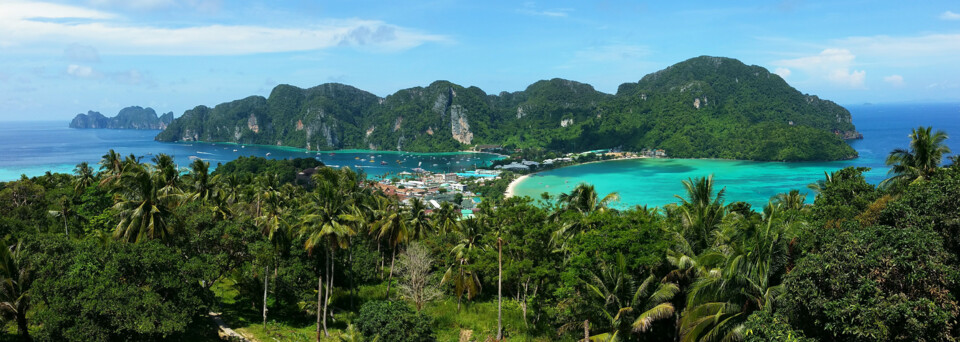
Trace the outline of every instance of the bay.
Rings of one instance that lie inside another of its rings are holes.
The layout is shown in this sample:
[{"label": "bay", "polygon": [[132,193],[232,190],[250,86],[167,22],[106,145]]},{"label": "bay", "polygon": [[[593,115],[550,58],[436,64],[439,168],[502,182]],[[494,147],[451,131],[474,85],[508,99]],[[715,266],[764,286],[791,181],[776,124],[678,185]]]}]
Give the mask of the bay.
[{"label": "bay", "polygon": [[[661,206],[679,201],[674,194],[685,194],[681,182],[689,178],[713,175],[716,187],[726,189],[725,202],[746,201],[756,208],[762,207],[773,195],[795,189],[807,192],[806,185],[823,178],[825,171],[830,172],[849,166],[862,166],[872,168],[865,175],[869,183],[877,184],[887,177],[889,168],[883,163],[890,151],[896,148],[908,148],[910,130],[919,126],[932,126],[955,136],[946,142],[955,153],[960,151],[960,104],[898,104],[894,105],[866,105],[848,106],[856,127],[864,136],[863,140],[850,141],[851,146],[859,153],[859,157],[852,160],[828,162],[761,162],[722,160],[671,159],[642,159],[611,161],[578,165],[537,173],[517,184],[515,188],[515,195],[538,198],[544,191],[554,196],[571,190],[579,183],[593,184],[601,196],[617,191],[622,199],[613,206],[623,208],[635,205]],[[813,196],[809,195],[807,201],[812,202]]]},{"label": "bay", "polygon": [[390,151],[345,150],[320,152],[286,147],[230,144],[226,143],[163,143],[152,140],[159,130],[69,129],[68,122],[49,121],[45,122],[0,122],[0,181],[18,180],[23,174],[29,177],[41,175],[48,171],[70,174],[77,164],[85,161],[95,166],[104,154],[112,149],[124,156],[132,154],[148,161],[157,154],[164,153],[173,156],[179,167],[186,167],[195,157],[210,162],[212,168],[242,156],[256,156],[274,159],[303,158],[318,158],[327,165],[339,167],[346,166],[366,172],[370,176],[375,177],[407,171],[418,167],[435,172],[453,172],[472,169],[502,157],[484,153],[413,153]]}]

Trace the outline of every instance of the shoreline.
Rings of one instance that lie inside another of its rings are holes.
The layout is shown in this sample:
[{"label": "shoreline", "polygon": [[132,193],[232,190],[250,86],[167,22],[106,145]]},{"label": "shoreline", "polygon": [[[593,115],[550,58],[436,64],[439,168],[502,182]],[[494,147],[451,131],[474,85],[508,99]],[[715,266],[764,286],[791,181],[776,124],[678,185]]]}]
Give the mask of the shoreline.
[{"label": "shoreline", "polygon": [[[504,194],[504,198],[509,198],[515,196],[516,186],[522,181],[537,173],[555,170],[570,167],[582,165],[586,165],[596,163],[619,161],[631,160],[644,159],[655,159],[657,158],[643,157],[635,157],[633,158],[626,158],[607,160],[599,160],[582,163],[575,164],[563,166],[547,170],[543,170],[530,173],[521,176],[513,180],[508,186]],[[669,159],[667,158],[660,158],[663,159]]]}]

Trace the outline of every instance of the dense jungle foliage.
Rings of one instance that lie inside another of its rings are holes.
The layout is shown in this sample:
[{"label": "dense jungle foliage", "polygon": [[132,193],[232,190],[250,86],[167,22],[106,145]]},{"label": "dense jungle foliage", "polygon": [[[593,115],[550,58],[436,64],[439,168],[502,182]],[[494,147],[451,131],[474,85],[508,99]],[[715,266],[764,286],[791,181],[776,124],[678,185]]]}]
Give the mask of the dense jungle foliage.
[{"label": "dense jungle foliage", "polygon": [[401,90],[384,98],[344,84],[325,84],[307,89],[286,85],[277,86],[267,98],[255,96],[210,107],[200,106],[186,112],[155,138],[160,141],[208,141],[290,146],[315,150],[329,150],[353,148],[423,152],[443,152],[469,149],[478,144],[500,145],[509,149],[544,149],[561,152],[574,152],[617,147],[635,152],[647,148],[665,149],[669,156],[691,158],[718,158],[785,161],[850,159],[857,154],[843,139],[857,136],[848,111],[832,102],[798,92],[778,76],[759,66],[748,66],[734,59],[704,56],[690,59],[644,77],[639,82],[622,84],[616,95],[601,93],[588,84],[559,79],[539,81],[518,92],[489,95],[477,87],[465,87],[441,80],[427,86]]},{"label": "dense jungle foliage", "polygon": [[960,165],[939,166],[947,154],[945,134],[920,127],[912,132],[910,148],[893,151],[888,162],[893,168],[891,179],[878,186],[865,182],[862,167],[841,169],[810,185],[811,197],[796,190],[777,195],[762,209],[727,198],[708,175],[686,181],[677,203],[658,208],[611,209],[617,194],[599,194],[586,183],[550,202],[518,197],[482,202],[475,218],[460,218],[460,209],[449,203],[430,211],[417,199],[404,204],[373,190],[368,181],[350,169],[319,168],[309,189],[273,172],[295,172],[308,163],[247,158],[227,163],[211,174],[208,163],[196,159],[182,174],[169,156],[159,154],[149,162],[108,152],[98,167],[80,163],[73,174],[49,174],[0,184],[0,311],[8,340],[83,341],[216,340],[216,329],[207,313],[216,312],[231,327],[258,340],[400,341],[463,340],[577,341],[587,336],[594,341],[876,341],[881,340],[948,341],[957,339],[960,204]]}]

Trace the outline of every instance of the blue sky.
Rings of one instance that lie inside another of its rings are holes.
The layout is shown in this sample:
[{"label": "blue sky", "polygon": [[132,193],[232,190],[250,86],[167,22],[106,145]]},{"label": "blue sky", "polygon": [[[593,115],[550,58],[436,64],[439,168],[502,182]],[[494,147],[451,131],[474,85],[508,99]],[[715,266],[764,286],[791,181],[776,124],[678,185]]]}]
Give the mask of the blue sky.
[{"label": "blue sky", "polygon": [[797,89],[845,104],[900,102],[960,102],[960,2],[954,1],[666,1],[551,1],[529,2],[495,1],[336,1],[110,0],[50,1],[0,0],[0,120],[68,120],[77,113],[95,110],[111,116],[124,106],[139,105],[179,114],[197,105],[212,105],[252,95],[266,95],[280,82],[306,88],[328,82],[344,83],[384,96],[400,89],[426,85],[438,79],[479,87],[489,93],[521,90],[537,80],[561,77],[591,84],[602,92],[615,93],[617,86],[691,57],[706,55],[731,57],[775,71]]}]

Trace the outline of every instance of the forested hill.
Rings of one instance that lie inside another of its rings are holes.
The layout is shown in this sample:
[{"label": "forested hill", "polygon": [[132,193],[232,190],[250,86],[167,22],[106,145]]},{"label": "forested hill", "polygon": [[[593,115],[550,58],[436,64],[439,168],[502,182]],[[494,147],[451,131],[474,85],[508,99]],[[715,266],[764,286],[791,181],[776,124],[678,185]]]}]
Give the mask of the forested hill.
[{"label": "forested hill", "polygon": [[122,109],[115,117],[107,117],[98,112],[90,111],[86,114],[81,113],[76,115],[69,125],[70,128],[98,128],[121,129],[147,129],[151,130],[164,129],[174,120],[173,113],[169,112],[158,117],[155,111],[151,107],[144,108],[137,106],[131,106]]},{"label": "forested hill", "polygon": [[662,148],[672,157],[719,158],[762,160],[832,160],[856,157],[856,152],[842,140],[858,137],[847,110],[833,102],[798,92],[777,75],[759,66],[748,66],[735,59],[704,56],[690,59],[644,77],[639,82],[622,84],[615,96],[599,92],[590,85],[562,79],[536,82],[522,91],[490,95],[476,87],[466,87],[440,80],[427,86],[404,89],[383,98],[344,84],[325,84],[307,89],[286,85],[276,86],[268,98],[253,96],[213,107],[199,106],[184,113],[155,138],[160,141],[214,141],[291,146],[317,150],[354,148],[430,152],[465,150],[479,144],[501,145],[507,148],[543,148],[567,152],[618,147],[625,149]]}]

